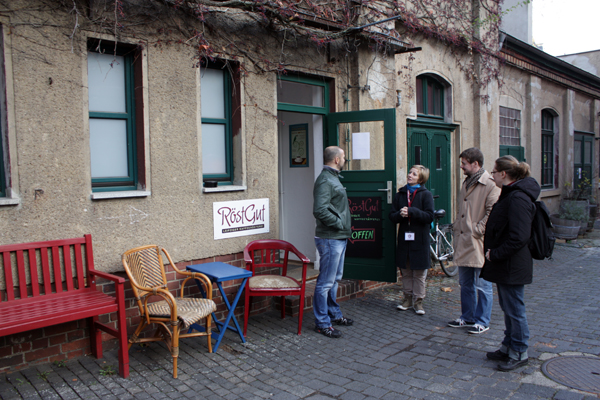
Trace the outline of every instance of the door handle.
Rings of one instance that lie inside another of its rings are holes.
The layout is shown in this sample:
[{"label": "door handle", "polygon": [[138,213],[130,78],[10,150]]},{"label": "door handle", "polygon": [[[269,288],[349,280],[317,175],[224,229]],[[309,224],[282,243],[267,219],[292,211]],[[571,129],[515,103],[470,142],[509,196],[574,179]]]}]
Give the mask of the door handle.
[{"label": "door handle", "polygon": [[578,168],[578,178],[581,179],[582,175],[582,168]]},{"label": "door handle", "polygon": [[388,204],[392,204],[392,181],[387,181],[387,188],[385,189],[378,189],[378,191],[386,191],[387,193],[387,202]]}]

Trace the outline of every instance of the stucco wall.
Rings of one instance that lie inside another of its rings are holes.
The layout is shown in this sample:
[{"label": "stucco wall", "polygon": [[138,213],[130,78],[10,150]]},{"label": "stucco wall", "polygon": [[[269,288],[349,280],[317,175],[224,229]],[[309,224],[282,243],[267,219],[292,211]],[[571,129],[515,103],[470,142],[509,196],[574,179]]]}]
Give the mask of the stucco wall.
[{"label": "stucco wall", "polygon": [[[74,41],[69,40],[67,31],[44,26],[42,36],[39,29],[24,25],[14,29],[5,44],[5,54],[15,71],[6,77],[14,86],[14,96],[8,100],[14,107],[14,128],[7,146],[16,156],[9,162],[12,185],[19,204],[0,206],[0,243],[15,243],[73,237],[89,233],[93,236],[96,268],[107,271],[121,270],[120,254],[127,249],[146,244],[158,244],[168,249],[176,262],[240,252],[250,240],[278,237],[278,178],[276,73],[249,73],[242,80],[242,126],[238,141],[241,151],[235,167],[242,170],[242,184],[247,186],[247,190],[228,192],[204,193],[202,189],[202,148],[199,112],[201,105],[198,71],[194,66],[194,50],[182,45],[146,46],[144,52],[144,107],[146,116],[147,188],[151,193],[148,197],[92,200],[86,79],[87,69],[85,45],[87,37],[113,39],[82,30]],[[270,233],[213,241],[212,202],[270,198]],[[323,67],[325,55],[313,46],[288,57],[289,65],[302,65],[305,71]],[[138,43],[138,39],[123,37],[120,42]],[[23,15],[17,15],[8,23],[16,23]],[[376,100],[380,105],[386,102],[377,94]],[[331,70],[344,71],[334,63]]]},{"label": "stucco wall", "polygon": [[[434,40],[419,37],[417,41],[422,50],[409,54],[401,54],[396,57],[396,67],[399,72],[397,82],[402,95],[402,103],[397,116],[397,143],[398,162],[397,177],[399,186],[406,184],[407,166],[406,156],[407,152],[406,124],[408,119],[417,119],[416,91],[415,87],[417,75],[430,74],[446,84],[444,122],[458,125],[451,135],[451,164],[452,209],[456,212],[455,200],[464,177],[459,167],[460,163],[459,156],[462,150],[472,147],[479,147],[484,154],[484,168],[491,171],[493,160],[498,156],[498,136],[490,133],[498,131],[498,99],[494,91],[494,83],[490,88],[482,89],[468,81],[466,73],[457,65],[457,59],[446,45]],[[461,62],[467,63],[471,60],[467,53],[462,53]],[[492,93],[488,104],[478,96]]]},{"label": "stucco wall", "polygon": [[[555,153],[558,157],[558,161],[555,165],[555,169],[558,179],[553,188],[543,189],[541,197],[547,204],[552,212],[558,210],[561,198],[565,191],[565,183],[573,181],[573,136],[576,131],[590,132],[598,136],[598,126],[594,111],[597,103],[591,96],[571,90],[561,85],[506,65],[502,70],[505,85],[501,89],[500,106],[520,109],[522,113],[521,137],[525,152],[526,161],[530,164],[533,178],[541,182],[541,169],[542,165],[541,154],[541,114],[543,110],[548,110],[555,115]],[[598,152],[596,147],[594,173],[597,178],[598,164]]]},{"label": "stucco wall", "polygon": [[[15,89],[8,100],[14,107],[7,146],[13,156],[8,163],[14,196],[19,204],[0,206],[0,243],[16,243],[73,237],[91,233],[93,237],[96,268],[105,271],[121,271],[120,255],[127,249],[146,244],[157,244],[166,248],[177,262],[237,253],[251,240],[278,237],[278,189],[277,70],[259,71],[253,60],[243,59],[249,72],[241,78],[241,130],[234,133],[236,184],[246,187],[237,191],[204,192],[202,186],[202,138],[200,114],[202,101],[212,101],[200,98],[200,81],[194,49],[182,44],[141,42],[144,48],[142,53],[146,188],[150,195],[144,197],[92,200],[89,140],[86,42],[89,37],[112,41],[114,36],[91,32],[85,26],[75,32],[74,40],[68,39],[73,30],[64,29],[72,22],[69,16],[56,13],[54,27],[39,27],[20,23],[29,16],[17,12],[0,22],[11,26],[10,35],[5,32],[5,55],[14,72],[7,74],[6,79]],[[281,44],[267,35],[256,41],[253,55],[257,59],[278,56],[288,70],[335,79],[334,111],[395,107],[394,57],[380,57],[374,60],[374,53],[365,46],[357,53],[348,53],[341,43],[333,43],[326,49],[296,40],[294,50],[281,51]],[[270,202],[270,233],[213,241],[213,202],[253,199],[268,198]],[[345,96],[348,84],[370,85],[370,90],[354,90],[355,96]],[[119,43],[139,44],[140,37],[119,37]],[[241,41],[257,32],[238,30]],[[308,192],[306,201],[313,201]]]},{"label": "stucco wall", "polygon": [[600,76],[600,49],[595,51],[586,52],[561,56],[557,57],[576,66],[592,74]]}]

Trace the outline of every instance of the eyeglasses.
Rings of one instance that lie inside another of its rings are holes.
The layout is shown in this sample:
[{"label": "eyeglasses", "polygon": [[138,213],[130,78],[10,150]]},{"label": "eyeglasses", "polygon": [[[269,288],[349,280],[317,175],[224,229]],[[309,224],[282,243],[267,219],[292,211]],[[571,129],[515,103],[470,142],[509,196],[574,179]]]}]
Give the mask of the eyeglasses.
[{"label": "eyeglasses", "polygon": [[496,173],[502,172],[503,171],[498,171],[492,170],[491,173],[492,175]]}]

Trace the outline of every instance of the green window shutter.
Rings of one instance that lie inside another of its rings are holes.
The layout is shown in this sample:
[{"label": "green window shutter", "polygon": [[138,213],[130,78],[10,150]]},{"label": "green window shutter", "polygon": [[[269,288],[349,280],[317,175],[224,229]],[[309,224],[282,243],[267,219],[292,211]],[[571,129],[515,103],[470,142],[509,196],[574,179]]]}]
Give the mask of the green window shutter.
[{"label": "green window shutter", "polygon": [[499,154],[500,156],[511,155],[515,157],[518,161],[526,161],[524,155],[524,147],[520,146],[512,146],[500,145],[500,149]]}]

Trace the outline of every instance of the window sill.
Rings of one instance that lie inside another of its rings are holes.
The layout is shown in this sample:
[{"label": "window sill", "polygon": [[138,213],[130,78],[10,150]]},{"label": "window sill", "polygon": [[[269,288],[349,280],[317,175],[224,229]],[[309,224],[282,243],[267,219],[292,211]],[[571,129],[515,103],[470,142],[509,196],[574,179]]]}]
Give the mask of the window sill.
[{"label": "window sill", "polygon": [[18,205],[21,203],[21,199],[19,198],[0,198],[0,206],[7,206]]},{"label": "window sill", "polygon": [[96,192],[91,194],[91,199],[94,200],[115,199],[122,198],[130,198],[143,197],[147,197],[151,195],[150,191],[133,190],[129,191],[122,191],[100,192]]},{"label": "window sill", "polygon": [[243,191],[247,190],[247,186],[243,185],[222,185],[224,186],[220,186],[213,188],[204,188],[202,189],[203,193],[227,192],[242,191]]},{"label": "window sill", "polygon": [[560,196],[561,194],[561,190],[559,189],[553,188],[549,188],[547,189],[543,189],[542,188],[540,197],[543,198],[549,197]]}]

